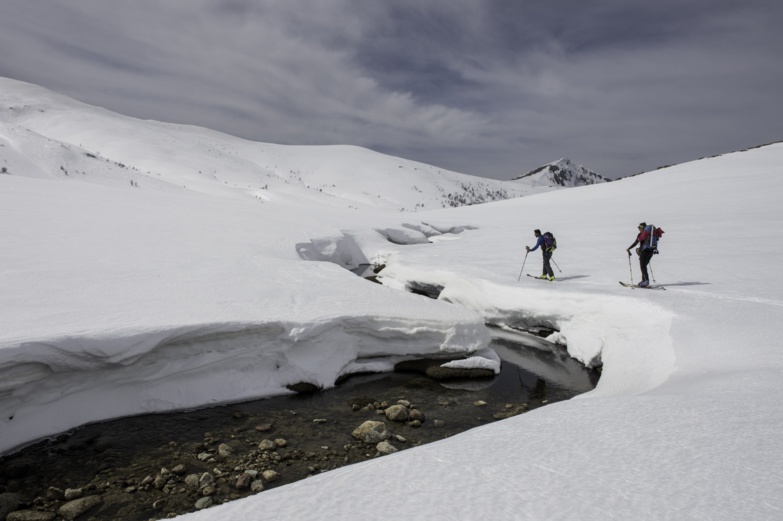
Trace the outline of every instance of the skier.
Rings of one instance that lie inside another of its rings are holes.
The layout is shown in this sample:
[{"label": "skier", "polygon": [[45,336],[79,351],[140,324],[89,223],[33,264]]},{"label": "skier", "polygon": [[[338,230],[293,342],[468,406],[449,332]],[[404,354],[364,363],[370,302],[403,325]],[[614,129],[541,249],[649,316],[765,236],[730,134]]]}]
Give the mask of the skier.
[{"label": "skier", "polygon": [[649,287],[649,278],[647,268],[654,254],[657,253],[657,241],[663,233],[662,229],[649,226],[643,221],[638,227],[639,232],[633,244],[628,247],[626,251],[631,256],[631,249],[638,245],[636,251],[639,256],[640,268],[642,275],[642,280],[636,285],[640,287]]},{"label": "skier", "polygon": [[534,229],[534,235],[537,239],[535,246],[531,249],[529,246],[525,246],[527,252],[536,251],[540,246],[542,250],[543,260],[543,274],[538,278],[543,279],[547,279],[551,281],[555,281],[555,276],[550,264],[550,259],[555,248],[550,238],[545,236],[548,234],[542,235],[539,229]]}]

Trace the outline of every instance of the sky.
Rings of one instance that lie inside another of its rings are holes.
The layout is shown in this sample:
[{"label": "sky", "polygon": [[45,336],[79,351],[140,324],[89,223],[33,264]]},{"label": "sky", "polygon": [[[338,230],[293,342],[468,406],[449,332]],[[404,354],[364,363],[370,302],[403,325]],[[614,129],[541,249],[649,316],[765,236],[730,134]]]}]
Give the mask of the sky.
[{"label": "sky", "polygon": [[401,0],[390,2],[331,0],[312,2],[229,0],[194,0],[106,2],[102,0],[3,0],[0,5],[0,76],[34,83],[92,104],[135,117],[204,126],[256,141],[287,144],[351,144],[469,174],[506,180],[563,157],[612,178],[783,139],[783,105],[779,100],[783,81],[783,3],[776,0],[646,0],[559,0],[548,2],[521,0]]}]

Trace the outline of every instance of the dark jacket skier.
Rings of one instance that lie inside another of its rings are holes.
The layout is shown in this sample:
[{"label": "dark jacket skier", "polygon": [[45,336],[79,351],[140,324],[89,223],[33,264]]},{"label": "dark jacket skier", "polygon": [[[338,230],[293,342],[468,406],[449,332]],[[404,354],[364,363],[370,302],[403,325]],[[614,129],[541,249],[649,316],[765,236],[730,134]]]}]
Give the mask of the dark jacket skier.
[{"label": "dark jacket skier", "polygon": [[540,247],[541,247],[543,258],[543,274],[538,278],[552,281],[556,280],[550,264],[550,260],[552,256],[553,249],[548,247],[547,247],[545,239],[539,229],[534,230],[534,235],[537,239],[535,246],[531,249],[528,245],[525,250],[528,252],[534,251]]}]

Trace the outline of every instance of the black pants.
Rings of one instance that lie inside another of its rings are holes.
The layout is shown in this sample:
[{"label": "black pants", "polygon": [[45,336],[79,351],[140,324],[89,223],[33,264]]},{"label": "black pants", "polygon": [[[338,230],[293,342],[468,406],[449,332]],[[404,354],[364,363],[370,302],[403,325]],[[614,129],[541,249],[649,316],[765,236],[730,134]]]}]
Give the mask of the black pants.
[{"label": "black pants", "polygon": [[547,275],[554,278],[554,274],[550,264],[550,260],[552,256],[552,252],[545,251],[542,251],[543,257],[543,275]]},{"label": "black pants", "polygon": [[646,249],[640,251],[639,258],[641,272],[643,281],[649,281],[648,271],[647,268],[654,254],[654,249]]}]

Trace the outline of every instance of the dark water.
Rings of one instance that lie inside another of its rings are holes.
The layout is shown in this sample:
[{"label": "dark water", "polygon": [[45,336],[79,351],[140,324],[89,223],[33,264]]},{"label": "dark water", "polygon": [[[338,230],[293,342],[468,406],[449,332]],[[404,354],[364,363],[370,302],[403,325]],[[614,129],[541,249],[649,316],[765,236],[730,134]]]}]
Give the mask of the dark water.
[{"label": "dark water", "polygon": [[[276,470],[281,479],[264,483],[265,489],[287,484],[317,473],[379,456],[374,447],[355,440],[350,433],[365,420],[383,420],[396,437],[390,441],[399,450],[441,439],[551,403],[567,399],[594,388],[600,375],[569,358],[563,349],[532,337],[520,338],[513,336],[513,340],[498,338],[491,344],[503,360],[501,373],[493,378],[440,382],[420,374],[400,373],[352,376],[334,389],[311,394],[284,396],[188,412],[131,417],[91,425],[33,445],[0,460],[0,493],[15,493],[22,508],[55,512],[65,502],[56,489],[82,488],[85,495],[100,495],[103,503],[78,519],[157,519],[191,511],[203,492],[185,487],[185,474],[213,473],[217,478],[212,496],[215,503],[237,499],[252,493],[235,487],[236,477],[245,470]],[[407,400],[424,414],[425,420],[419,425],[389,421],[378,411],[401,400]],[[171,469],[180,464],[184,469],[180,476],[167,475],[168,485],[162,490],[144,481],[147,476],[157,477],[163,468]],[[262,439],[285,439],[286,446],[266,454],[257,447]],[[222,458],[216,455],[220,443],[232,447],[233,455]],[[210,461],[198,458],[206,454],[214,456]]]}]

